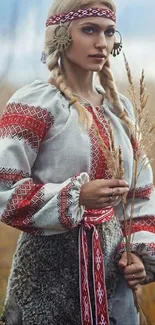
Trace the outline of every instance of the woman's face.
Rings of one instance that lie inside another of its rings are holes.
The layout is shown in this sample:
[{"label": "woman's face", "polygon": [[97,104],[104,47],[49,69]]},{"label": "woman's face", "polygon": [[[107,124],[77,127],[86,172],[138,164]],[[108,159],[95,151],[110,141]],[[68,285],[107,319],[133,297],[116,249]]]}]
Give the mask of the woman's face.
[{"label": "woman's face", "polygon": [[[68,60],[82,68],[88,71],[100,71],[108,58],[113,48],[114,44],[115,36],[114,37],[116,27],[115,23],[111,20],[107,18],[99,17],[87,17],[89,18],[84,18],[76,20],[70,24],[70,32],[72,39],[72,44],[67,50],[65,54]],[[104,8],[108,8],[101,4],[97,7]],[[95,5],[91,7],[96,7]]]}]

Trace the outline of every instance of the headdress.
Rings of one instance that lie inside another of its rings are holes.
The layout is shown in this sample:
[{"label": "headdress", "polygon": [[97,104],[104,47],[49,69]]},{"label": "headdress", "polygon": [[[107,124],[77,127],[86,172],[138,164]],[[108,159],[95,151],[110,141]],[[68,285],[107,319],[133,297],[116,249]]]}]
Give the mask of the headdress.
[{"label": "headdress", "polygon": [[[64,24],[68,22],[68,23],[78,19],[92,17],[101,17],[110,19],[115,22],[116,22],[116,16],[114,12],[110,9],[104,8],[89,8],[85,9],[80,9],[76,11],[71,11],[67,13],[60,14],[54,15],[49,17],[46,22],[46,26],[47,28],[54,25],[57,25],[56,30],[55,28],[54,34],[52,40],[52,44],[50,47],[50,51],[52,52],[57,51],[61,53],[62,52],[67,49],[72,42],[72,39],[68,32],[68,28],[69,27]],[[46,62],[45,57],[45,52],[43,52],[42,57],[42,62],[44,63]]]},{"label": "headdress", "polygon": [[[105,8],[86,8],[84,9],[80,9],[76,11],[71,11],[67,13],[65,13],[54,15],[49,17],[46,22],[46,26],[47,28],[54,25],[58,25],[57,26],[54,31],[52,41],[50,48],[51,54],[55,51],[59,52],[60,53],[67,49],[70,45],[72,43],[72,39],[70,35],[69,36],[68,26],[65,25],[65,23],[70,23],[75,20],[83,18],[94,17],[101,17],[109,19],[115,22],[116,22],[116,14],[111,9]],[[115,42],[114,47],[111,53],[114,56],[118,55],[120,52],[122,48],[122,39],[121,37],[120,42]],[[44,51],[42,57],[42,62],[45,63],[46,61],[45,56],[46,56]]]},{"label": "headdress", "polygon": [[57,25],[62,24],[67,22],[71,22],[78,19],[92,17],[101,17],[110,19],[116,22],[116,16],[114,12],[112,10],[103,8],[89,8],[87,9],[80,9],[77,11],[73,11],[66,13],[61,14],[52,16],[47,19],[46,23],[46,27],[50,26],[51,25]]}]

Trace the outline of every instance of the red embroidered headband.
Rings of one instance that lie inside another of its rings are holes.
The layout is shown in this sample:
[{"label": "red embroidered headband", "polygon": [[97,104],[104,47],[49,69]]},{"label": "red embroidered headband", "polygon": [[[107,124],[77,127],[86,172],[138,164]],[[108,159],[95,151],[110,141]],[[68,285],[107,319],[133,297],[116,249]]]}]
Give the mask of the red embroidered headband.
[{"label": "red embroidered headband", "polygon": [[110,19],[116,22],[116,17],[115,13],[111,10],[110,9],[94,8],[89,8],[87,9],[80,9],[77,11],[72,11],[68,13],[61,14],[52,16],[47,19],[46,23],[46,27],[50,26],[51,25],[59,24],[63,23],[70,22],[77,19],[91,17],[101,17]]}]

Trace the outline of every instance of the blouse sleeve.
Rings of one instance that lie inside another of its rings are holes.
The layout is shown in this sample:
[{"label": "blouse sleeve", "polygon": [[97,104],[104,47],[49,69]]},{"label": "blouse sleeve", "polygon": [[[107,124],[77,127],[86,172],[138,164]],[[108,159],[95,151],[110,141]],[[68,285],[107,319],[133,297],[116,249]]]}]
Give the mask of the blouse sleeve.
[{"label": "blouse sleeve", "polygon": [[[137,184],[135,193],[134,210],[131,231],[132,235],[131,240],[131,251],[136,254],[140,256],[144,263],[147,275],[146,283],[150,282],[155,281],[155,191],[153,183],[153,176],[152,169],[150,165],[146,159],[147,165],[141,172]],[[130,217],[133,192],[132,186],[128,194],[126,208],[127,230],[129,232]],[[132,106],[129,101],[124,99],[126,103],[127,110],[129,111],[129,115],[134,121],[134,116]],[[125,240],[125,227],[124,222],[121,217],[121,225],[124,238]],[[124,244],[122,243],[119,254],[124,251]],[[140,171],[142,166],[142,159],[138,166],[138,171]],[[134,153],[136,148],[134,141],[132,144]],[[121,215],[120,207],[118,207],[118,214]]]},{"label": "blouse sleeve", "polygon": [[[87,173],[82,173],[78,175],[74,175],[62,183],[56,184],[51,183],[43,184],[35,183],[31,175],[31,171],[39,150],[42,141],[48,131],[53,126],[54,120],[49,109],[33,106],[33,100],[28,104],[24,98],[26,92],[26,88],[23,94],[17,92],[8,103],[4,111],[0,121],[0,220],[6,224],[26,232],[41,235],[50,235],[64,232],[71,228],[76,227],[81,220],[84,213],[84,207],[79,205],[79,197],[81,186],[85,183],[89,181],[89,177]],[[35,96],[31,92],[30,96]]]}]

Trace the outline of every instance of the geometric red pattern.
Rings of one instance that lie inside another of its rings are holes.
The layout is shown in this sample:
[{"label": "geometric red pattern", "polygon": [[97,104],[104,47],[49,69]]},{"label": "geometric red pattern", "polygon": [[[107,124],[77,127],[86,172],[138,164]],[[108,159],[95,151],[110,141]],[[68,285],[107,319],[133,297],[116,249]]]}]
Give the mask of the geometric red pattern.
[{"label": "geometric red pattern", "polygon": [[64,228],[68,229],[72,229],[76,224],[76,222],[74,226],[73,225],[72,216],[70,212],[70,205],[72,204],[72,200],[71,189],[73,185],[74,180],[75,180],[77,175],[75,175],[71,180],[69,184],[60,191],[58,196],[57,199],[57,203],[59,218],[60,223],[62,224]]},{"label": "geometric red pattern", "polygon": [[8,168],[0,168],[0,179],[1,183],[3,183],[9,186],[11,186],[15,183],[21,180],[21,179],[29,177],[29,173],[23,172],[24,171]]},{"label": "geometric red pattern", "polygon": [[51,126],[53,124],[54,120],[50,112],[45,109],[41,109],[40,107],[29,106],[25,104],[17,103],[12,103],[7,105],[5,110],[0,121],[0,137],[4,138],[7,137],[12,137],[10,138],[18,137],[19,139],[23,139],[33,148],[38,149],[40,142],[43,138]]},{"label": "geometric red pattern", "polygon": [[44,232],[41,230],[36,228],[32,221],[32,218],[35,213],[39,210],[43,202],[43,194],[42,189],[43,185],[41,184],[34,184],[32,180],[28,180],[23,184],[16,189],[8,203],[1,217],[1,221],[16,228],[29,233],[37,234],[41,234]]},{"label": "geometric red pattern", "polygon": [[99,128],[100,133],[107,147],[109,148],[109,126],[107,122],[103,113],[102,107],[98,106],[96,108],[97,115],[92,111],[94,115],[93,118],[94,116],[95,121]]},{"label": "geometric red pattern", "polygon": [[[143,216],[145,217],[136,218],[132,220],[131,234],[132,233],[133,233],[141,231],[147,231],[155,234],[155,216]],[[121,222],[121,226],[123,233],[124,237],[125,235],[125,231],[124,222]],[[127,221],[127,233],[129,233],[129,225],[130,221]]]},{"label": "geometric red pattern", "polygon": [[88,210],[85,212],[81,222],[81,226],[79,229],[79,267],[79,279],[80,293],[81,311],[81,315],[82,325],[93,325],[92,316],[92,309],[89,290],[88,262],[88,246],[86,230],[89,229],[93,229],[92,240],[92,268],[93,280],[95,303],[95,312],[96,320],[94,325],[102,324],[103,325],[108,325],[109,323],[107,297],[105,281],[104,266],[104,259],[100,244],[99,235],[96,226],[103,222],[112,220],[114,213],[113,208],[106,208],[99,212],[97,210],[95,216],[94,214],[95,210],[92,211]]},{"label": "geometric red pattern", "polygon": [[[136,188],[135,194],[135,198],[148,199],[149,199],[151,194],[154,189],[154,185],[152,184],[148,184],[150,185],[146,185],[145,187]],[[134,193],[134,190],[133,189],[128,192],[128,196],[126,197],[131,198],[132,198]]]},{"label": "geometric red pattern", "polygon": [[104,270],[105,270],[104,264],[104,260],[103,255],[100,244],[99,237],[97,230],[96,229],[93,233],[93,239],[92,239],[94,243],[93,248],[93,256],[96,258],[93,258],[94,270],[95,277],[94,286],[95,305],[96,313],[95,311],[96,317],[96,325],[98,324],[109,325],[108,309],[107,294],[105,280],[105,274]]},{"label": "geometric red pattern", "polygon": [[[90,180],[98,179],[102,179],[102,178],[106,179],[108,175],[107,176],[107,171],[106,160],[100,147],[97,135],[96,136],[95,127],[93,123],[92,126],[90,130],[89,131],[89,136],[91,143],[91,161]],[[100,107],[96,107],[97,115],[94,112],[91,106],[87,105],[86,106],[87,110],[92,114],[93,118],[94,121],[97,127],[101,137],[106,146],[109,147],[109,141],[107,133],[108,127],[108,125],[106,121],[102,111]]]},{"label": "geometric red pattern", "polygon": [[71,22],[74,20],[83,18],[94,17],[102,17],[110,19],[116,22],[116,16],[114,12],[110,9],[96,8],[85,8],[83,9],[78,9],[77,11],[73,11],[62,14],[57,14],[52,16],[47,19],[46,23],[46,27],[47,27],[54,24],[54,25],[56,24],[60,25],[62,23]]},{"label": "geometric red pattern", "polygon": [[[112,220],[114,213],[113,208],[109,207],[110,208],[96,210],[92,209],[86,209],[82,219],[78,226],[80,226],[79,231],[79,273],[80,300],[81,304],[81,317],[82,325],[92,325],[92,310],[89,291],[88,266],[88,246],[86,233],[86,229],[93,229],[92,243],[93,255],[93,265],[94,287],[95,300],[96,318],[96,325],[100,324],[105,325],[109,324],[108,314],[107,299],[104,271],[103,264],[103,255],[101,250],[98,232],[96,226],[103,222]],[[76,174],[67,186],[60,191],[57,202],[57,205],[59,213],[59,221],[66,229],[70,229],[78,225],[77,224],[69,211],[73,200],[71,193],[71,189],[73,188],[74,182],[77,176]]]},{"label": "geometric red pattern", "polygon": [[90,176],[90,180],[101,179],[105,177],[103,177],[104,171],[104,159],[103,154],[99,146],[97,136],[96,138],[95,132],[95,128],[93,124],[91,128],[89,131],[89,135],[91,146],[91,168],[89,176]]}]

